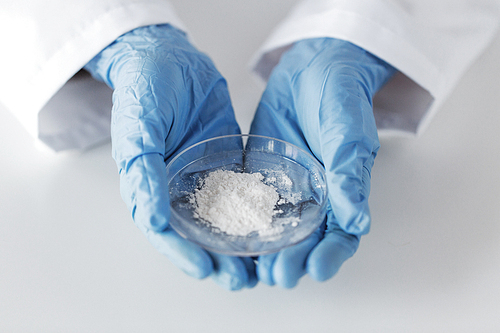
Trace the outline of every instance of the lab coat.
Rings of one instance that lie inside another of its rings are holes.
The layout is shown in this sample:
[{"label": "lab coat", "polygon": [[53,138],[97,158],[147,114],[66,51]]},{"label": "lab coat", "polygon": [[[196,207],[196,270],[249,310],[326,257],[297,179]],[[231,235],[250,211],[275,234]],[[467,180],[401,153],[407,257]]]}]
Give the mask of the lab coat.
[{"label": "lab coat", "polygon": [[[365,49],[394,66],[399,72],[374,96],[374,113],[380,133],[417,135],[422,132],[462,75],[493,38],[497,30],[499,18],[499,0],[307,0],[298,3],[257,52],[252,62],[253,72],[265,81],[283,53],[297,40],[318,37],[332,37],[347,40]],[[19,120],[33,137],[55,150],[85,148],[109,137],[111,100],[111,89],[79,71],[85,64],[120,35],[137,27],[154,24],[168,23],[187,31],[171,6],[165,0],[97,0],[75,1],[66,0],[24,1],[3,0],[0,4],[0,33],[2,44],[0,55],[0,100]],[[72,107],[67,109],[69,99]]]}]

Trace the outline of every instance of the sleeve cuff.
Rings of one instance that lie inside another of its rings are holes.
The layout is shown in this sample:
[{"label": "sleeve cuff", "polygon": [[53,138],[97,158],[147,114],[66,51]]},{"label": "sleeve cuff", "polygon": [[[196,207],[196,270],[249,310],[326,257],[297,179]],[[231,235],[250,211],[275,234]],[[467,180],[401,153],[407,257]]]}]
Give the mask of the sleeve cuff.
[{"label": "sleeve cuff", "polygon": [[435,112],[449,94],[461,76],[474,60],[490,42],[496,31],[498,19],[494,11],[490,12],[480,6],[471,9],[466,6],[438,6],[433,15],[427,15],[432,10],[412,0],[412,10],[398,4],[398,1],[389,2],[380,0],[307,0],[298,4],[287,17],[275,30],[254,57],[251,66],[254,73],[261,79],[266,81],[275,65],[279,62],[281,56],[296,41],[309,38],[328,37],[346,40],[361,47],[397,68],[399,73],[378,92],[374,98],[374,112],[380,134],[417,135],[423,132]]}]

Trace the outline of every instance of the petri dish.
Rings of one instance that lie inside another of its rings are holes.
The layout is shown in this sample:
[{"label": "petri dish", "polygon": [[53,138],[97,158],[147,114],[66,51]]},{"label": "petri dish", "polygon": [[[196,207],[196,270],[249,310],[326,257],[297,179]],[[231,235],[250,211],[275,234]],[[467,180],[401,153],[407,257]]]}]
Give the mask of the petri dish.
[{"label": "petri dish", "polygon": [[[288,142],[265,136],[242,134],[217,137],[202,141],[187,148],[174,157],[166,167],[169,188],[171,213],[170,224],[179,235],[210,251],[233,256],[256,256],[272,253],[301,242],[315,231],[325,219],[328,196],[324,168],[310,153]],[[263,175],[262,182],[275,188],[279,196],[275,206],[276,213],[273,217],[269,229],[256,231],[244,236],[228,234],[196,214],[196,201],[192,194],[203,185],[203,181],[212,171],[222,170],[240,173],[259,173]]]}]

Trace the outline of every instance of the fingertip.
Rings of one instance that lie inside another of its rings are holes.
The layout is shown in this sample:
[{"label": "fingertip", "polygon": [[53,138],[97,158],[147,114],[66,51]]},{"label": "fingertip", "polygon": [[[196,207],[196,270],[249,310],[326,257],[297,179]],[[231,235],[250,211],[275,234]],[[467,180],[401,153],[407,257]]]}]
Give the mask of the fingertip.
[{"label": "fingertip", "polygon": [[246,283],[244,282],[239,278],[230,275],[225,272],[221,272],[216,274],[212,273],[212,278],[215,283],[224,289],[228,290],[229,291],[238,291],[242,289]]},{"label": "fingertip", "polygon": [[214,269],[214,265],[212,259],[208,253],[197,245],[181,237],[173,230],[169,228],[166,231],[159,233],[149,230],[146,231],[146,235],[148,239],[157,250],[168,258],[171,262],[185,273],[190,276],[197,279],[203,279],[211,275]]},{"label": "fingertip", "polygon": [[333,277],[339,270],[343,263],[355,253],[359,243],[359,239],[352,235],[338,235],[333,233],[325,234],[325,237],[311,253],[307,261],[306,269],[311,278],[319,282],[325,281]]},{"label": "fingertip", "polygon": [[145,226],[150,229],[156,232],[160,232],[167,229],[169,222],[170,216],[170,212],[169,208],[162,205],[156,205],[156,207],[149,203],[145,205],[141,202],[138,202],[136,207],[133,212],[132,216],[136,224],[140,224]]},{"label": "fingertip", "polygon": [[304,260],[301,255],[294,255],[290,253],[289,249],[284,249],[280,254],[274,265],[273,270],[273,274],[275,283],[280,287],[286,289],[290,289],[294,287],[298,284],[299,279],[305,274]]},{"label": "fingertip", "polygon": [[197,279],[204,279],[210,276],[214,270],[214,266],[212,261],[209,255],[205,252],[197,252],[195,257],[190,260],[191,264],[183,270],[185,273]]},{"label": "fingertip", "polygon": [[337,272],[340,267],[337,263],[333,263],[330,259],[324,258],[323,249],[317,249],[311,253],[311,255],[308,261],[306,269],[311,278],[316,281],[321,282],[325,281],[333,277]]},{"label": "fingertip", "polygon": [[293,274],[291,275],[286,272],[282,270],[276,270],[275,274],[275,278],[276,284],[280,287],[284,289],[289,289],[293,288],[297,285],[299,280],[305,273],[305,272],[299,275]]},{"label": "fingertip", "polygon": [[227,290],[232,291],[237,291],[248,285],[249,278],[246,266],[241,259],[242,258],[228,256],[215,253],[209,253],[213,260],[214,266],[211,276],[215,283]]},{"label": "fingertip", "polygon": [[321,260],[315,261],[312,263],[307,265],[307,271],[310,277],[314,280],[318,282],[323,282],[331,278],[337,273],[338,269],[338,268],[330,266],[327,267],[327,266],[319,264],[322,261]]},{"label": "fingertip", "polygon": [[306,266],[307,259],[311,251],[318,243],[320,238],[319,229],[306,239],[300,243],[285,249],[281,250],[274,264],[273,270],[273,274],[276,284],[285,289],[289,289],[295,287],[303,276],[307,273]]}]

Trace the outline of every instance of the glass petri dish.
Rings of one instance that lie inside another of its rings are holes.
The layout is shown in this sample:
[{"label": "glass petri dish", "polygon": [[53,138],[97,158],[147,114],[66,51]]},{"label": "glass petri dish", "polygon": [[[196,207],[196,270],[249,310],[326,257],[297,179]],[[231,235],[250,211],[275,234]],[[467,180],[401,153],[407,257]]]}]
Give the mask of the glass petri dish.
[{"label": "glass petri dish", "polygon": [[[315,231],[325,219],[328,196],[324,168],[310,153],[290,143],[274,138],[255,135],[228,135],[205,140],[191,146],[174,157],[166,167],[169,188],[171,213],[170,224],[178,234],[210,251],[233,256],[256,256],[272,253],[301,242]],[[276,213],[272,218],[272,222],[268,230],[256,231],[244,236],[228,234],[215,227],[212,223],[201,218],[195,214],[196,202],[193,198],[193,193],[202,186],[204,180],[212,171],[224,170],[242,173],[261,173],[265,184],[273,186],[280,196],[275,206]]]}]

